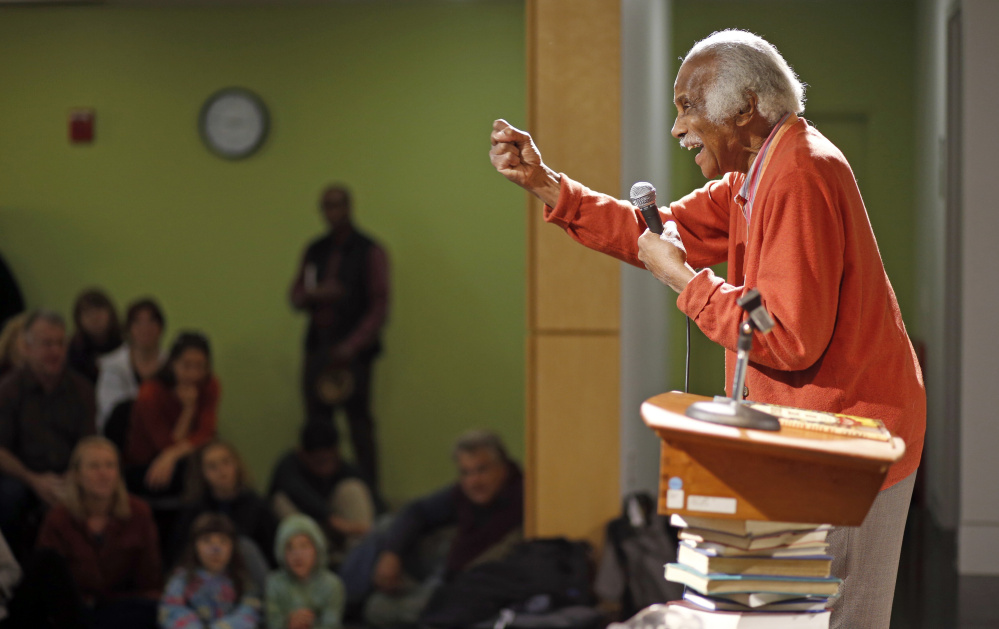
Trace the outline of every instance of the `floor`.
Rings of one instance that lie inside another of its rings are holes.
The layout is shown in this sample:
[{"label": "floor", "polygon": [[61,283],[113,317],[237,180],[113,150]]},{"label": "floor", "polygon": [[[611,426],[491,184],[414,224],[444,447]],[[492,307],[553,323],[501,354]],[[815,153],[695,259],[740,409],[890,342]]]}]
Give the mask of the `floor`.
[{"label": "floor", "polygon": [[891,625],[891,629],[999,629],[999,577],[959,577],[956,572],[956,550],[955,535],[936,526],[929,514],[914,508],[909,515],[900,563]]}]

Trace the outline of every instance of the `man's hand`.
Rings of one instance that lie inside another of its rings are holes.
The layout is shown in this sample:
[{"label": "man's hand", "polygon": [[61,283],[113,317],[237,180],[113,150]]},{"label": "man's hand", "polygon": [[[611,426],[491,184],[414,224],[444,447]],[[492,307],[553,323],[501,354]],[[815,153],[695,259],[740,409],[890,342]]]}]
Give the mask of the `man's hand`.
[{"label": "man's hand", "polygon": [[647,229],[638,239],[638,258],[659,281],[680,293],[695,274],[692,268],[686,264],[686,252],[674,222],[669,220],[664,226],[664,232],[660,235],[655,234]]},{"label": "man's hand", "polygon": [[491,136],[490,160],[494,168],[508,179],[532,193],[548,205],[554,207],[557,203],[560,187],[560,176],[543,163],[540,152],[529,134],[513,127],[503,119],[494,120]]},{"label": "man's hand", "polygon": [[42,473],[33,475],[28,482],[30,486],[39,499],[50,506],[54,506],[60,502],[65,491],[65,480],[60,476],[53,473]]},{"label": "man's hand", "polygon": [[309,609],[302,608],[291,612],[288,616],[288,629],[312,629],[314,623],[316,618],[315,613]]},{"label": "man's hand", "polygon": [[329,526],[336,531],[346,536],[355,536],[364,535],[372,528],[369,524],[362,522],[357,522],[335,515],[329,515],[328,520]]},{"label": "man's hand", "polygon": [[399,556],[392,552],[385,551],[380,555],[376,564],[374,574],[372,579],[375,587],[384,592],[391,593],[397,590],[401,584],[402,572],[401,560]]}]

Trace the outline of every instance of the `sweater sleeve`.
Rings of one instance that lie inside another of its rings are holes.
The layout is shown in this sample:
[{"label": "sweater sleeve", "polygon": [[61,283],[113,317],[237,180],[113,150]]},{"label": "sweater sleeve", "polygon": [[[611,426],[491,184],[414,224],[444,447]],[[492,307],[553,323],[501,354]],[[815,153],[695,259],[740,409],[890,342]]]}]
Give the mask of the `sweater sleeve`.
[{"label": "sweater sleeve", "polygon": [[[644,268],[637,256],[638,252],[637,239],[647,229],[639,210],[629,203],[602,193],[596,192],[562,174],[558,200],[555,207],[545,206],[543,219],[564,229],[571,238],[589,248],[605,253],[630,264]],[[661,212],[663,222],[671,219],[668,213]]]},{"label": "sweater sleeve", "polygon": [[372,345],[375,341],[388,316],[389,296],[389,261],[386,251],[378,245],[374,245],[369,249],[367,264],[367,279],[368,307],[358,324],[342,343],[352,355]]},{"label": "sweater sleeve", "polygon": [[143,551],[135,568],[135,586],[136,594],[154,599],[159,596],[162,585],[162,561],[160,553],[159,535],[150,508],[144,503],[134,498],[131,502],[132,512],[132,517],[137,520],[137,525],[142,528],[142,536],[145,541]]},{"label": "sweater sleeve", "polygon": [[151,462],[154,457],[173,443],[172,431],[174,418],[166,417],[163,411],[164,403],[170,392],[153,378],[142,385],[132,408],[126,452],[127,463],[142,465]]},{"label": "sweater sleeve", "polygon": [[160,602],[158,614],[158,626],[162,629],[199,629],[203,626],[199,617],[187,604],[185,596],[185,590],[187,583],[184,573],[178,572],[169,580]]},{"label": "sweater sleeve", "polygon": [[345,587],[341,579],[333,573],[328,573],[324,576],[328,578],[331,586],[329,599],[325,603],[325,604],[319,611],[314,625],[315,629],[339,629],[342,625],[342,621],[346,599]]},{"label": "sweater sleeve", "polygon": [[[641,212],[629,202],[593,191],[561,174],[561,186],[557,206],[545,208],[545,220],[561,227],[577,242],[640,268],[646,268],[638,258],[638,239],[647,227]],[[720,180],[713,181],[667,208],[659,208],[661,220],[665,223],[671,220],[675,222],[691,265],[696,267],[713,265],[726,260],[728,228],[728,203],[732,195],[732,178],[726,177]]]},{"label": "sweater sleeve", "polygon": [[[836,210],[834,194],[817,173],[805,172],[776,184],[762,216],[759,269],[756,286],[763,296],[765,306],[776,324],[769,335],[754,333],[751,361],[783,371],[803,370],[811,366],[822,356],[832,336],[839,300],[839,288],[843,272],[844,230]],[[743,289],[728,284],[708,270],[701,270],[680,294],[677,304],[680,309],[693,318],[707,337],[732,351],[736,349],[739,323],[745,315],[736,302]]]},{"label": "sweater sleeve", "polygon": [[209,625],[209,629],[254,629],[259,626],[261,607],[261,602],[256,593],[244,593],[239,602],[230,612],[221,618],[215,620]]},{"label": "sweater sleeve", "polygon": [[272,481],[271,494],[279,492],[283,493],[294,503],[297,508],[316,521],[321,523],[325,522],[332,509],[328,496],[321,494],[309,481],[304,475],[304,471],[299,463],[294,453],[290,453],[281,459],[275,469]]},{"label": "sweater sleeve", "polygon": [[687,253],[687,261],[693,268],[701,268],[715,265],[726,261],[729,247],[729,233],[731,221],[730,211],[737,181],[733,172],[718,180],[712,181],[671,204],[670,213],[676,225]]},{"label": "sweater sleeve", "polygon": [[199,400],[197,422],[195,429],[187,438],[191,445],[196,448],[205,444],[214,439],[217,433],[217,411],[220,395],[220,385],[218,379],[213,375],[203,388],[203,399]]},{"label": "sweater sleeve", "polygon": [[396,554],[401,554],[411,548],[421,536],[435,529],[457,522],[457,505],[455,499],[458,488],[454,485],[450,485],[432,494],[412,502],[403,509],[395,519],[386,533],[385,549]]},{"label": "sweater sleeve", "polygon": [[268,629],[285,629],[287,625],[287,620],[291,610],[286,599],[285,585],[282,581],[280,572],[272,572],[267,579],[265,589],[265,610]]},{"label": "sweater sleeve", "polygon": [[60,505],[49,510],[43,520],[36,542],[37,548],[47,548],[55,551],[64,557],[69,556],[69,549],[66,543],[65,537],[62,533],[62,529],[69,526],[68,516],[68,512],[64,507]]}]

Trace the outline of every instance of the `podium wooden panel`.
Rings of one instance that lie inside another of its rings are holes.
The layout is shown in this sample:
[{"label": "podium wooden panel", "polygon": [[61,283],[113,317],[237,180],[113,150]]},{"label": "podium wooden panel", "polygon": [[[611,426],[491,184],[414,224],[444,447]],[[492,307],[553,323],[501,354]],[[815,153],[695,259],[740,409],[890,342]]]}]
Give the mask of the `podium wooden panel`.
[{"label": "podium wooden panel", "polygon": [[696,395],[671,392],[652,397],[643,404],[641,410],[644,421],[662,440],[659,498],[659,512],[724,518],[819,523],[850,526],[860,525],[874,500],[892,463],[900,459],[905,451],[904,443],[897,437],[885,442],[784,427],[776,432],[744,429],[698,421],[683,414],[692,402],[711,399]]}]

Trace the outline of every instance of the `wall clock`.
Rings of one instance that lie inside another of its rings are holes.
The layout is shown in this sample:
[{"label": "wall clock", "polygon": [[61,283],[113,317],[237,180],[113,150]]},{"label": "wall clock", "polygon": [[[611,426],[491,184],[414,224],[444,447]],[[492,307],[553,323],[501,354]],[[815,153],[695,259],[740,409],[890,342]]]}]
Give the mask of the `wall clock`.
[{"label": "wall clock", "polygon": [[247,89],[235,87],[230,87],[218,91],[208,97],[201,109],[199,120],[199,130],[202,138],[207,147],[221,157],[234,160],[247,157],[257,151],[266,139],[269,126],[269,114],[266,106],[260,97]]}]

